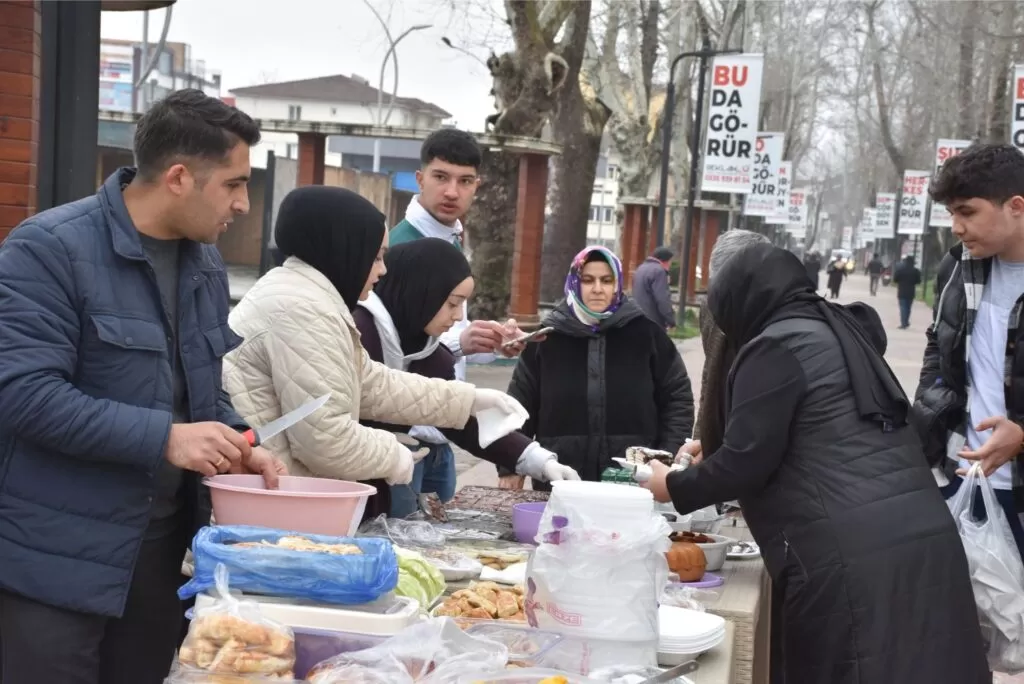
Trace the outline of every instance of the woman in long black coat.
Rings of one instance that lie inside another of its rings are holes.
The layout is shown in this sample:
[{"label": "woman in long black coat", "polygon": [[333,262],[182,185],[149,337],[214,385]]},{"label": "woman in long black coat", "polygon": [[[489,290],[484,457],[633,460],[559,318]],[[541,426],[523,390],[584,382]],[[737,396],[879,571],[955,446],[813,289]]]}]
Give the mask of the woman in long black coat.
[{"label": "woman in long black coat", "polygon": [[[575,257],[565,284],[566,297],[541,324],[555,329],[543,342],[530,344],[520,357],[508,390],[531,414],[522,431],[536,439],[542,446],[558,454],[559,462],[576,470],[583,480],[598,481],[604,469],[616,464],[610,459],[623,456],[629,446],[641,446],[676,452],[692,433],[694,408],[689,378],[678,350],[669,336],[623,293],[622,270],[618,257],[605,248],[589,247]],[[534,489],[547,488],[545,484],[534,482]]]},{"label": "woman in long black coat", "polygon": [[713,318],[737,351],[727,383],[727,425],[722,446],[696,466],[672,473],[655,463],[655,475],[648,485],[660,501],[671,501],[681,514],[737,498],[781,599],[784,684],[980,684],[990,679],[962,542],[907,420],[908,401],[873,343],[850,312],[819,297],[798,258],[771,245],[754,245],[733,256],[712,279],[708,302]]}]

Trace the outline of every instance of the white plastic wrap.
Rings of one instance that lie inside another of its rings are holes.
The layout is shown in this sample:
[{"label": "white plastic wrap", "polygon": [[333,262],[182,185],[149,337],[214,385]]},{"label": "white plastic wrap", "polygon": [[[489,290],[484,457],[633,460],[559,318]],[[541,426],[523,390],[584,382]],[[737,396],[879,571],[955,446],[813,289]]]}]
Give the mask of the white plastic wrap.
[{"label": "white plastic wrap", "polygon": [[[983,635],[988,646],[988,663],[994,671],[1013,673],[1024,671],[1024,567],[1004,513],[997,501],[991,484],[976,463],[970,470],[958,492],[948,503],[960,533],[968,560],[972,584]],[[976,493],[980,489],[987,517],[984,522],[975,520],[972,512]]]},{"label": "white plastic wrap", "polygon": [[467,672],[498,669],[504,667],[508,659],[508,649],[502,644],[468,635],[449,618],[435,618],[415,625],[376,647],[352,653],[345,653],[320,663],[309,672],[306,679],[313,684],[349,684],[355,682],[378,684],[454,684]]},{"label": "white plastic wrap", "polygon": [[[631,642],[635,662],[622,664],[656,665],[658,632],[658,601],[668,575],[665,553],[670,547],[668,524],[661,515],[628,502],[621,505],[634,510],[620,516],[606,511],[600,517],[592,507],[576,505],[559,496],[557,488],[549,501],[539,527],[540,544],[528,564],[525,613],[532,626],[590,639]],[[585,483],[598,486],[605,483]]]}]

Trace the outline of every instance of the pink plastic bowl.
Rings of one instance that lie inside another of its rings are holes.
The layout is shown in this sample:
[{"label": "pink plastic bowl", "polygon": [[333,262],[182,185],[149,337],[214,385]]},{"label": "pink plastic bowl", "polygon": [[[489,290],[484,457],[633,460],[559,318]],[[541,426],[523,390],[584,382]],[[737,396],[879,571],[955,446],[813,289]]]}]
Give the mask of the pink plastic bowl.
[{"label": "pink plastic bowl", "polygon": [[217,525],[251,525],[291,531],[333,536],[351,536],[355,534],[370,496],[376,494],[376,487],[355,482],[295,476],[281,476],[279,490],[267,490],[261,475],[235,475],[227,474],[204,479],[204,484],[211,488],[212,508]]},{"label": "pink plastic bowl", "polygon": [[546,502],[517,503],[513,506],[512,521],[514,534],[517,540],[522,543],[536,544],[535,538],[538,533],[539,525],[546,507]]}]

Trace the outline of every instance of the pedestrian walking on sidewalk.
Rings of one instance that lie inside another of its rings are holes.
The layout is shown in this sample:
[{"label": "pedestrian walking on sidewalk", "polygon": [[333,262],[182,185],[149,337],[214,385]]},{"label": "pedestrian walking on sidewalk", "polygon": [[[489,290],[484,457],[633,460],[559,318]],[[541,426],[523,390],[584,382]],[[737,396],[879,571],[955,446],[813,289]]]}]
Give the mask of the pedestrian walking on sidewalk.
[{"label": "pedestrian walking on sidewalk", "polygon": [[840,259],[836,259],[829,263],[827,270],[827,284],[830,294],[830,299],[836,299],[839,297],[841,285],[848,274],[846,267],[846,262]]},{"label": "pedestrian walking on sidewalk", "polygon": [[978,144],[945,162],[930,190],[933,201],[947,206],[953,218],[952,233],[961,241],[940,262],[936,287],[937,305],[928,338],[914,413],[929,462],[939,470],[939,479],[951,482],[942,492],[951,497],[964,481],[960,477],[973,462],[980,462],[1005,513],[1017,545],[1024,559],[1024,476],[1024,326],[1018,324],[1024,307],[1024,157],[1014,146],[1003,144]]},{"label": "pedestrian walking on sidewalk", "polygon": [[869,277],[869,287],[871,296],[876,296],[879,284],[884,266],[878,253],[874,253],[872,259],[868,264],[866,270]]},{"label": "pedestrian walking on sidewalk", "polygon": [[632,296],[635,302],[648,318],[667,330],[676,327],[675,315],[672,305],[668,274],[674,254],[668,247],[658,247],[634,272]]},{"label": "pedestrian walking on sidewalk", "polygon": [[900,316],[900,329],[907,329],[910,324],[910,319],[913,303],[917,295],[917,289],[922,280],[921,272],[915,265],[915,258],[908,254],[896,268],[893,277],[893,281],[897,286],[897,294]]}]

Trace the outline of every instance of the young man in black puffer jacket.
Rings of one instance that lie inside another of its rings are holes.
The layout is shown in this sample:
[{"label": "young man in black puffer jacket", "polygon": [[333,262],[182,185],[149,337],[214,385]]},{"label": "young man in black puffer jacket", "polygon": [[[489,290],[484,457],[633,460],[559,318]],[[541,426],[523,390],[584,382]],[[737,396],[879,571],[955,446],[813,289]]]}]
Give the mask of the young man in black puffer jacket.
[{"label": "young man in black puffer jacket", "polygon": [[1018,325],[1024,302],[1024,155],[1011,145],[975,145],[943,164],[930,191],[933,201],[945,205],[953,215],[952,233],[961,241],[941,262],[935,290],[938,294],[912,413],[928,457],[947,499],[960,488],[962,477],[973,463],[980,463],[1008,520],[1019,550],[1024,558],[1024,531],[1020,515],[1024,510],[1024,481],[1022,477],[1024,434],[1024,326]]}]

